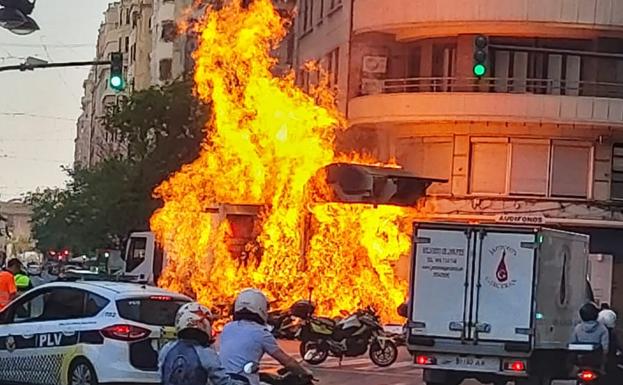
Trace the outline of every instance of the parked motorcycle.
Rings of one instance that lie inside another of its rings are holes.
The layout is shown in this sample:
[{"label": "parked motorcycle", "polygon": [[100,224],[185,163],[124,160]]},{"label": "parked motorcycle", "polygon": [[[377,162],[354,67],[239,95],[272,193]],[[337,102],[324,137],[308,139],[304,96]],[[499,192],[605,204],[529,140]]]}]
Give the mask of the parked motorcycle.
[{"label": "parked motorcycle", "polygon": [[391,365],[396,361],[398,354],[397,346],[392,336],[385,332],[375,311],[371,308],[359,311],[339,321],[327,318],[313,316],[311,312],[308,318],[304,318],[300,336],[301,340],[300,351],[301,355],[305,361],[313,365],[321,364],[331,355],[339,358],[360,356],[369,353],[370,358],[374,364],[380,367],[386,367]]},{"label": "parked motorcycle", "polygon": [[300,333],[302,322],[300,318],[291,313],[290,309],[286,310],[279,309],[269,312],[268,319],[268,325],[272,333],[276,338],[292,340],[297,339]]}]

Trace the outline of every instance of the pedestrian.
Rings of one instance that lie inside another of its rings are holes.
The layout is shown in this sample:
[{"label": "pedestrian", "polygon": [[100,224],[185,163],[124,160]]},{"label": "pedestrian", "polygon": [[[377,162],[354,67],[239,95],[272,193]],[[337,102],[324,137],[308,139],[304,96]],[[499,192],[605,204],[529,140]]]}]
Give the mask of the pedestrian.
[{"label": "pedestrian", "polygon": [[17,288],[18,296],[33,288],[32,283],[30,278],[28,274],[23,271],[21,262],[17,259],[14,259],[8,262],[16,261],[15,262],[17,266],[17,270],[14,274],[15,284]]},{"label": "pedestrian", "polygon": [[602,323],[598,322],[599,310],[595,304],[589,302],[582,306],[579,312],[582,322],[574,328],[571,338],[570,343],[575,344],[589,344],[601,350],[601,356],[598,360],[602,369],[605,369],[605,363],[607,359],[609,351],[609,334],[607,329]]},{"label": "pedestrian", "polygon": [[16,297],[17,293],[17,289],[14,275],[21,270],[20,261],[16,259],[12,259],[7,262],[5,270],[0,271],[0,310],[7,306],[10,301]]},{"label": "pedestrian", "polygon": [[609,310],[611,309],[608,303],[603,302],[602,304],[601,302],[600,309],[601,311],[605,310]]}]

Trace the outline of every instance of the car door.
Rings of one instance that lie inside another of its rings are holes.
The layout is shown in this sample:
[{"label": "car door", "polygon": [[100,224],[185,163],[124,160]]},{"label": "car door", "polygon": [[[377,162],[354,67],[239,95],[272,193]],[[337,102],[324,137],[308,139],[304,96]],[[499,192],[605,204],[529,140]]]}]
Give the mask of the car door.
[{"label": "car door", "polygon": [[8,322],[4,326],[4,344],[6,358],[0,364],[0,381],[45,385],[52,385],[62,383],[64,361],[69,350],[73,348],[78,342],[79,334],[76,330],[63,325],[70,320],[83,317],[86,294],[84,291],[68,287],[41,288],[28,294],[9,307]]}]

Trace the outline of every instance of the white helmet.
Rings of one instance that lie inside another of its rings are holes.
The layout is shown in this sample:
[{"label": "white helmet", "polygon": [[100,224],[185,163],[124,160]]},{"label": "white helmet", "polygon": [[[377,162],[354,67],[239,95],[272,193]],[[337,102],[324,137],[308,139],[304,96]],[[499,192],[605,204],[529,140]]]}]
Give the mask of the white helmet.
[{"label": "white helmet", "polygon": [[190,302],[180,307],[176,315],[175,322],[175,329],[178,334],[182,331],[188,329],[196,329],[201,331],[208,335],[208,337],[212,338],[212,327],[211,329],[212,314],[208,308],[196,302]]},{"label": "white helmet", "polygon": [[617,316],[615,312],[609,309],[606,309],[601,311],[598,316],[598,321],[608,328],[613,329],[615,326],[617,318]]},{"label": "white helmet", "polygon": [[266,297],[260,290],[249,288],[241,291],[236,298],[234,305],[234,313],[240,312],[245,310],[258,316],[265,322],[267,322],[268,316],[268,302]]}]

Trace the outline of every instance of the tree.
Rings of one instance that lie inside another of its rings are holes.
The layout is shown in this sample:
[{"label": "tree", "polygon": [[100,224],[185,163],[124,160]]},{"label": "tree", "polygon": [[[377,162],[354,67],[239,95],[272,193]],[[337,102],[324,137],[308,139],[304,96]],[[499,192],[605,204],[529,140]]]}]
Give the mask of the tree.
[{"label": "tree", "polygon": [[63,189],[47,189],[42,192],[30,193],[26,198],[33,208],[33,231],[40,250],[69,248],[75,252],[85,253],[100,248],[120,248],[131,231],[148,228],[149,219],[154,211],[161,203],[152,197],[153,189],[184,164],[193,160],[199,152],[209,109],[194,98],[190,82],[182,82],[137,92],[119,104],[111,106],[102,120],[103,127],[122,141],[126,154],[115,154],[91,168],[67,170],[71,180]]}]

